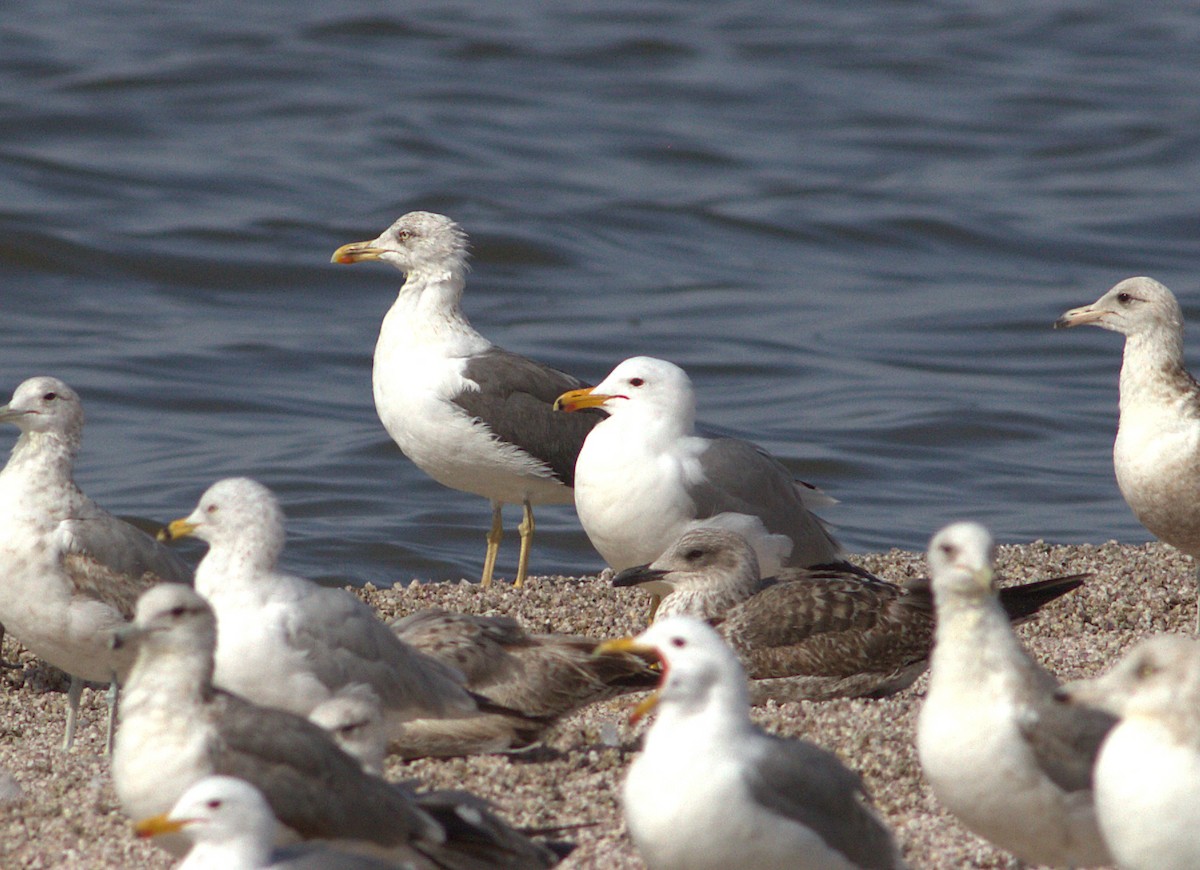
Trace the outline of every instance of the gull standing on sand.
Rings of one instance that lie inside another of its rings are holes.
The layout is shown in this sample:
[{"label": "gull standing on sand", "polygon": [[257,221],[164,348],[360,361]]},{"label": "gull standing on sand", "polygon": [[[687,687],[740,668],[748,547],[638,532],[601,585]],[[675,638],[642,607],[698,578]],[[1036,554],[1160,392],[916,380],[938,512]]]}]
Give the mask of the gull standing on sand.
[{"label": "gull standing on sand", "polygon": [[[624,570],[613,579],[613,586],[640,586],[662,597],[654,620],[680,614],[713,621],[718,632],[736,653],[749,678],[751,702],[817,700],[841,697],[884,697],[906,688],[927,668],[934,630],[934,607],[928,579],[914,579],[897,586],[860,568],[784,569],[772,578],[761,579],[753,549],[741,535],[722,529],[699,528],[685,533],[652,564]],[[1084,574],[1007,587],[999,591],[1000,601],[1009,619],[1016,623],[1032,617],[1042,606],[1083,584]]]},{"label": "gull standing on sand", "polygon": [[917,749],[922,769],[939,801],[969,829],[1028,863],[1083,867],[1112,863],[1098,827],[1093,801],[1092,765],[1114,718],[1090,707],[1071,708],[1053,698],[1059,683],[1029,656],[1017,639],[994,591],[992,536],[979,524],[958,522],[935,534],[927,551],[938,618],[927,694],[918,716]]},{"label": "gull standing on sand", "polygon": [[298,844],[281,848],[274,847],[278,823],[260,791],[243,780],[226,776],[208,776],[199,780],[184,792],[169,812],[140,820],[134,825],[139,838],[182,833],[191,843],[191,850],[175,870],[329,870],[394,870],[396,864],[367,856],[338,851],[322,844]]},{"label": "gull standing on sand", "polygon": [[349,264],[367,260],[384,260],[405,273],[406,279],[383,322],[374,355],[373,384],[376,409],[385,428],[401,449],[420,469],[443,485],[490,499],[493,513],[482,577],[482,585],[490,585],[502,532],[502,504],[522,504],[521,545],[515,585],[522,585],[527,573],[534,523],[532,505],[571,503],[575,461],[585,437],[599,415],[570,419],[553,413],[553,401],[562,392],[584,386],[577,378],[495,346],[472,327],[460,308],[467,267],[467,237],[457,224],[443,215],[418,211],[405,214],[375,240],[346,244],[333,253],[332,262]]},{"label": "gull standing on sand", "polygon": [[661,688],[637,708],[635,719],[652,709],[657,711],[641,753],[630,766],[622,791],[625,819],[634,842],[650,870],[757,870],[761,868],[894,868],[904,866],[889,832],[868,803],[861,779],[829,752],[810,743],[772,736],[750,721],[744,676],[736,658],[709,626],[691,617],[675,616],[658,622],[637,637],[607,642],[600,649],[654,652],[664,662]]},{"label": "gull standing on sand", "polygon": [[[128,678],[112,762],[113,784],[125,812],[136,819],[168,812],[189,786],[212,774],[238,777],[260,790],[280,824],[278,841],[321,839],[422,868],[538,868],[550,866],[556,859],[538,844],[520,837],[524,849],[519,855],[496,843],[486,828],[472,823],[469,813],[458,813],[441,792],[434,795],[436,808],[426,812],[413,793],[365,772],[358,761],[341,750],[321,727],[285,711],[258,705],[212,686],[217,619],[203,598],[185,585],[165,584],[150,589],[138,600],[135,623],[117,633],[114,643],[135,648],[136,657]],[[180,855],[187,844],[165,836],[160,845]]]},{"label": "gull standing on sand", "polygon": [[[1114,467],[1119,489],[1135,516],[1153,535],[1198,560],[1196,582],[1200,582],[1200,385],[1186,369],[1183,350],[1184,317],[1177,299],[1167,287],[1150,277],[1133,277],[1120,282],[1092,304],[1067,311],[1055,322],[1056,329],[1088,324],[1124,334],[1125,346],[1119,382],[1119,423],[1113,451]],[[1196,624],[1200,630],[1200,609]]]},{"label": "gull standing on sand", "polygon": [[1194,870],[1200,866],[1200,723],[1200,646],[1194,639],[1176,635],[1160,635],[1141,642],[1108,673],[1097,679],[1071,682],[1060,690],[1060,697],[1106,710],[1121,718],[1103,744],[1095,769],[1097,811],[1104,836],[1117,865],[1125,870]]},{"label": "gull standing on sand", "polygon": [[270,489],[248,478],[227,478],[209,487],[190,516],[171,522],[161,535],[172,540],[192,535],[210,544],[195,573],[195,587],[215,611],[219,627],[214,676],[215,685],[262,705],[279,708],[303,716],[347,686],[364,684],[380,698],[389,718],[399,729],[409,718],[471,715],[477,705],[462,684],[462,675],[402,643],[369,606],[345,590],[329,588],[276,569],[284,543],[284,514]]},{"label": "gull standing on sand", "polygon": [[69,749],[73,741],[84,680],[112,683],[108,740],[111,744],[116,684],[131,664],[131,659],[108,648],[110,634],[131,619],[138,594],[158,581],[191,582],[191,571],[178,556],[138,529],[108,513],[80,491],[72,479],[73,464],[81,444],[84,415],[78,394],[60,379],[42,376],[25,380],[0,412],[0,422],[13,423],[21,432],[7,464],[0,473],[0,620],[8,631],[36,655],[71,675],[63,749]]},{"label": "gull standing on sand", "polygon": [[796,480],[781,463],[757,445],[733,437],[707,438],[695,434],[695,397],[690,379],[680,367],[664,360],[638,356],[621,362],[597,387],[566,392],[555,404],[564,411],[600,407],[610,415],[591,430],[579,455],[575,473],[575,502],[580,521],[594,547],[611,567],[618,570],[653,561],[688,528],[703,524],[732,528],[748,535],[752,541],[786,538],[785,557],[780,560],[778,548],[755,548],[764,572],[773,573],[781,566],[802,567],[839,562],[842,550],[824,525],[808,508],[826,496]]}]

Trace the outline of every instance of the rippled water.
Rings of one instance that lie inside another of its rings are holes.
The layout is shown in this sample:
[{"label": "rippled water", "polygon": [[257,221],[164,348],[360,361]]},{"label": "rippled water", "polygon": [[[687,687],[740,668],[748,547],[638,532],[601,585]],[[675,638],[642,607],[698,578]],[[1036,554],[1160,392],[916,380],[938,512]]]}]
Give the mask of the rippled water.
[{"label": "rippled water", "polygon": [[[1140,3],[637,2],[237,3],[149,4],[8,0],[0,11],[0,393],[33,373],[56,373],[80,389],[90,419],[77,478],[110,509],[163,519],[185,514],[213,479],[250,473],[279,491],[291,518],[288,566],[312,576],[363,581],[477,575],[489,513],[484,500],[439,488],[401,457],[376,420],[369,389],[372,342],[401,277],[381,264],[337,268],[327,261],[338,244],[374,236],[396,216],[415,207],[451,214],[472,234],[474,259],[464,307],[478,328],[498,343],[595,380],[628,355],[653,353],[683,364],[697,384],[701,420],[759,441],[843,502],[826,513],[851,549],[920,548],[934,527],[956,517],[981,517],[1006,541],[1146,539],[1115,490],[1110,459],[1121,339],[1098,330],[1051,333],[1053,318],[1132,274],[1151,274],[1174,288],[1197,321],[1200,15],[1186,3],[1164,10]],[[540,510],[535,571],[585,572],[601,567],[568,508]],[[500,556],[505,573],[515,566],[516,532]]]}]

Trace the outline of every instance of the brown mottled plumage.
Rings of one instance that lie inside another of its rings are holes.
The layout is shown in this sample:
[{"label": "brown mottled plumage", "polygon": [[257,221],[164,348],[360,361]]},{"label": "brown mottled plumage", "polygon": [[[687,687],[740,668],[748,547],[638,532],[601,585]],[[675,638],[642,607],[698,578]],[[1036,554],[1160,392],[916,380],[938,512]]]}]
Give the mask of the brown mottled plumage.
[{"label": "brown mottled plumage", "polygon": [[[405,643],[433,658],[459,669],[466,677],[466,686],[497,704],[523,714],[522,720],[500,713],[465,721],[423,720],[405,724],[406,737],[427,754],[462,754],[454,748],[478,743],[482,752],[513,728],[514,723],[524,728],[526,743],[536,738],[540,728],[529,729],[531,718],[548,727],[556,719],[584,705],[628,691],[653,688],[660,676],[638,657],[623,653],[594,654],[598,642],[585,637],[551,634],[528,634],[516,620],[502,616],[477,616],[429,608],[394,622],[392,627]],[[392,750],[408,754],[402,742],[393,741]],[[442,753],[428,751],[439,744],[447,750]]]},{"label": "brown mottled plumage", "polygon": [[[741,536],[725,530],[703,528],[687,532],[653,564],[618,573],[614,586],[642,585],[665,596],[654,618],[683,613],[709,620],[737,654],[751,681],[751,701],[821,699],[840,697],[882,697],[907,687],[926,669],[934,631],[934,614],[928,579],[918,579],[897,586],[853,566],[783,570],[776,578],[760,579],[753,549]],[[1001,599],[1013,621],[1030,617],[1045,603],[1079,586],[1084,578],[1077,576],[1042,581],[1001,590]]]}]

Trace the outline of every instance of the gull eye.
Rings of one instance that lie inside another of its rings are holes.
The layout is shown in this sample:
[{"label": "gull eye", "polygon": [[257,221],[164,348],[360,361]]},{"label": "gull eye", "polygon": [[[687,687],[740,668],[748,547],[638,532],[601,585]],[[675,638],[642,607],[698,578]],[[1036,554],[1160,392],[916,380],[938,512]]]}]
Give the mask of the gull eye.
[{"label": "gull eye", "polygon": [[939,546],[939,550],[946,556],[953,556],[955,551],[954,545],[948,543],[944,543]]},{"label": "gull eye", "polygon": [[169,615],[176,618],[182,617],[187,611],[186,607],[181,605],[172,608],[169,612]]},{"label": "gull eye", "polygon": [[678,636],[671,638],[670,643],[672,647],[679,648],[683,648],[687,646],[687,641],[681,637]]},{"label": "gull eye", "polygon": [[58,397],[57,393],[53,392],[48,392],[42,397],[44,401],[55,401]]},{"label": "gull eye", "polygon": [[1148,679],[1158,673],[1159,669],[1152,661],[1144,661],[1137,667],[1135,675],[1137,679],[1142,680]]},{"label": "gull eye", "polygon": [[407,241],[411,239],[413,235],[411,231],[407,230],[401,230],[396,233],[396,237],[398,241]]},{"label": "gull eye", "polygon": [[688,561],[697,561],[705,555],[705,551],[700,548],[692,548],[686,552],[684,558]]},{"label": "gull eye", "polygon": [[1131,302],[1134,298],[1127,292],[1121,292],[1116,297],[1118,301],[1122,304],[1127,304]]},{"label": "gull eye", "polygon": [[644,379],[637,377],[629,379],[629,384],[634,387],[638,387],[643,386],[645,382]]},{"label": "gull eye", "polygon": [[222,800],[215,798],[206,802],[207,808],[214,810],[219,809],[222,805]]},{"label": "gull eye", "polygon": [[212,514],[216,513],[218,509],[218,505],[214,504],[211,504],[205,508],[205,512],[211,515]]}]

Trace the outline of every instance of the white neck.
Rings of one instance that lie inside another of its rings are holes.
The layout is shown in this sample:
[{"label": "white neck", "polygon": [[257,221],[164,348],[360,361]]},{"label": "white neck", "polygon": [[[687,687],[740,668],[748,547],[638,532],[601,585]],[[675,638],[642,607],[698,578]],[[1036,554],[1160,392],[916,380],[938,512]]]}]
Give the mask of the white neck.
[{"label": "white neck", "polygon": [[460,303],[466,279],[461,270],[448,269],[429,273],[411,273],[401,289],[395,302],[383,320],[377,349],[400,350],[424,346],[450,346],[464,355],[487,349],[491,344],[473,328],[462,313]]}]

